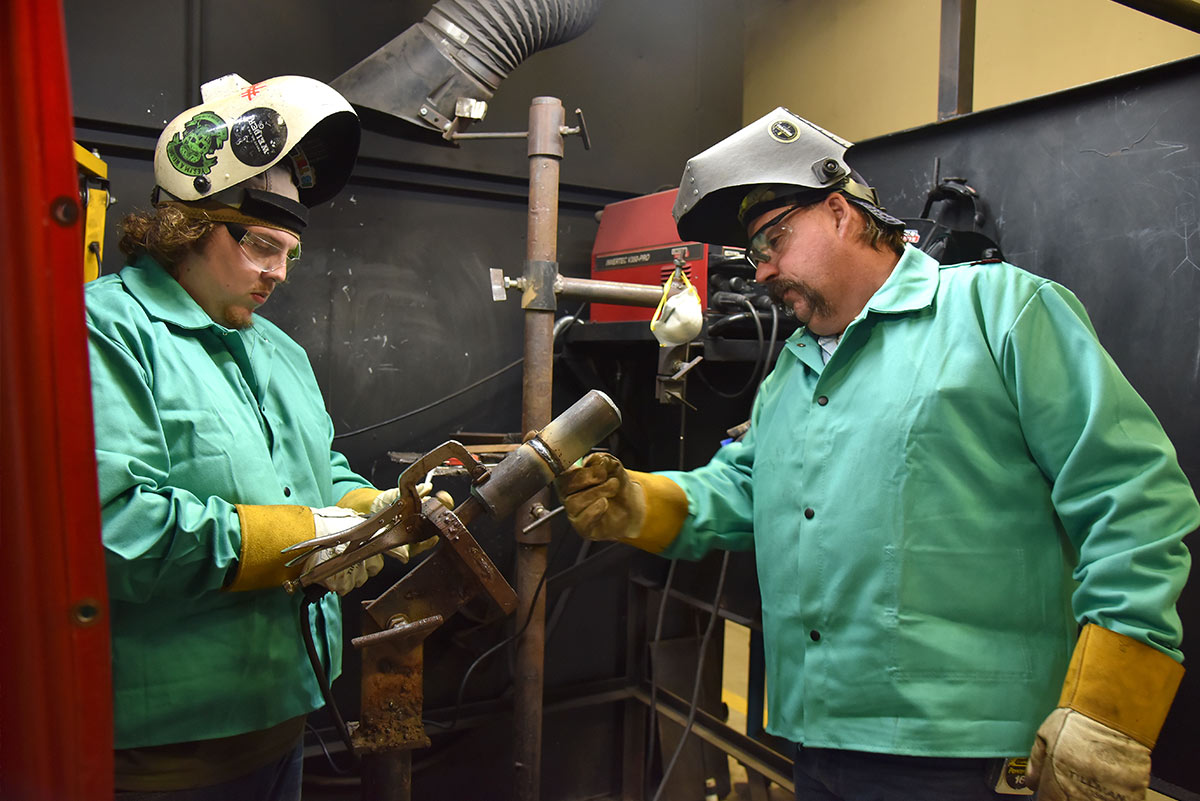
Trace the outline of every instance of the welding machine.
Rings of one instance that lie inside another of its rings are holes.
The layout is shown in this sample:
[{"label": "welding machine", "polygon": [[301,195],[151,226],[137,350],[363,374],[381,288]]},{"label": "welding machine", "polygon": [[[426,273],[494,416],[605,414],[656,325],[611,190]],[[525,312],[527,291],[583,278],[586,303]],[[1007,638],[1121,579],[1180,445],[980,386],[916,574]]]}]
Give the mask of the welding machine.
[{"label": "welding machine", "polygon": [[[609,204],[603,210],[592,252],[591,279],[661,286],[675,270],[677,256],[685,262],[683,270],[698,292],[703,307],[707,307],[708,281],[708,265],[711,251],[721,249],[702,243],[680,241],[671,211],[678,189],[664,191]],[[595,322],[650,321],[654,308],[635,307],[593,303],[591,307],[591,319]]]}]

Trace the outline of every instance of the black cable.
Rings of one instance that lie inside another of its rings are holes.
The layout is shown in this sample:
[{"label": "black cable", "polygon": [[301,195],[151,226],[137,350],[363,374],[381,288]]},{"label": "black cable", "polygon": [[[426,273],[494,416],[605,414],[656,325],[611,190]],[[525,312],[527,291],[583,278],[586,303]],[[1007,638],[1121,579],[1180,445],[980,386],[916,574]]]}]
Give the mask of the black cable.
[{"label": "black cable", "polygon": [[354,749],[348,728],[333,697],[329,681],[322,664],[313,639],[309,615],[309,607],[327,591],[315,584],[304,589],[304,597],[300,607],[300,621],[302,635],[307,653],[323,697],[334,720],[335,726],[355,765],[358,763],[358,756]]},{"label": "black cable", "polygon": [[666,606],[678,560],[671,559],[667,577],[664,585],[656,618],[655,632],[649,648],[647,677],[650,683],[650,707],[649,732],[647,738],[647,755],[645,764],[648,771],[653,759],[657,726],[657,684],[654,678],[654,646],[660,641]]},{"label": "black cable", "polygon": [[471,675],[480,664],[498,650],[519,638],[531,622],[534,610],[541,591],[546,582],[549,569],[562,538],[554,545],[554,552],[547,555],[547,568],[543,571],[530,603],[529,611],[525,620],[519,630],[490,648],[478,657],[474,661],[468,668],[461,681],[454,709],[454,717],[448,723],[424,719],[423,723],[445,729],[453,729],[457,723],[467,683]]},{"label": "black cable", "polygon": [[703,672],[705,654],[718,618],[719,606],[727,573],[731,552],[725,550],[709,622],[701,642],[688,717],[676,748],[669,762],[664,769],[662,778],[652,801],[658,801],[677,762],[693,726],[698,708],[699,696]]},{"label": "black cable", "polygon": [[319,745],[331,769],[337,774],[343,776],[351,774],[351,771],[341,768],[334,762],[333,758],[320,733],[312,724],[306,721],[305,726],[306,730],[310,731]]},{"label": "black cable", "polygon": [[386,426],[404,419],[426,411],[461,395],[519,365],[524,361],[523,357],[514,361],[494,372],[474,382],[439,399],[407,412],[385,420],[343,433],[334,435],[333,439],[336,440],[353,436]]},{"label": "black cable", "polygon": [[764,358],[761,375],[758,382],[760,385],[770,371],[772,364],[771,362],[777,340],[779,318],[778,309],[775,304],[771,304],[772,319],[771,334]]},{"label": "black cable", "polygon": [[738,299],[749,307],[749,316],[753,319],[756,329],[759,352],[747,382],[736,392],[730,393],[719,389],[710,382],[701,369],[697,369],[695,372],[700,381],[714,393],[723,398],[732,399],[740,398],[760,382],[759,375],[760,368],[764,360],[765,337],[762,325],[757,311],[746,296],[736,295]]},{"label": "black cable", "polygon": [[[546,640],[549,641],[568,601],[572,594],[573,587],[566,587],[559,596],[548,618],[546,629]],[[558,576],[566,571],[583,563],[586,559],[593,540],[582,538],[582,542],[574,562],[571,567],[566,568],[549,577],[548,581],[552,582]]]}]

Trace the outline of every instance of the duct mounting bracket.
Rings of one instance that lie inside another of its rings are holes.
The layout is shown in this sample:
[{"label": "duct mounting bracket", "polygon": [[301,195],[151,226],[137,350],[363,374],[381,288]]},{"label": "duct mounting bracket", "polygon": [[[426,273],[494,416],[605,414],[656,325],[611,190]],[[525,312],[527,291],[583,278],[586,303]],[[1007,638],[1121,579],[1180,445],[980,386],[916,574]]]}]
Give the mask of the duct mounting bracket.
[{"label": "duct mounting bracket", "polygon": [[419,114],[421,118],[434,128],[441,131],[449,131],[452,125],[453,121],[440,114],[432,100],[427,97],[421,105],[419,109]]}]

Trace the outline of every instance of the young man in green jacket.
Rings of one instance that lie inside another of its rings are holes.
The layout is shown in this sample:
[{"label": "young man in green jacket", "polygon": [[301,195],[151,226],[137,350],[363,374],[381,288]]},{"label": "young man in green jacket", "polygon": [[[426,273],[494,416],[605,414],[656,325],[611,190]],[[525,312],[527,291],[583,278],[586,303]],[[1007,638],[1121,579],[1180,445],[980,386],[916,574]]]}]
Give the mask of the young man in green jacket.
[{"label": "young man in green jacket", "polygon": [[[301,595],[289,595],[281,584],[327,553],[287,569],[281,548],[357,524],[381,495],[331,448],[332,427],[308,358],[290,337],[255,313],[286,276],[299,252],[309,208],[336,196],[350,175],[361,135],[357,116],[337,91],[308,77],[284,76],[252,85],[232,74],[204,86],[202,102],[167,125],[156,148],[154,210],[125,218],[121,246],[131,260],[120,273],[99,278],[86,289],[99,485],[112,617],[116,774],[118,798],[299,799],[304,717],[323,703],[299,629]],[[332,593],[313,605],[312,630],[327,676],[336,677],[341,667],[341,610]],[[327,587],[344,594],[380,568],[377,557],[327,579]]]},{"label": "young man in green jacket", "polygon": [[887,213],[845,163],[847,143],[781,107],[689,161],[674,209],[681,239],[747,247],[760,283],[802,323],[757,393],[748,433],[695,471],[649,474],[627,471],[609,455],[594,455],[558,482],[570,519],[583,536],[623,541],[670,558],[698,559],[712,549],[755,550],[762,601],[770,732],[797,744],[795,772],[797,801],[967,801],[996,798],[993,777],[1001,760],[1031,754],[1029,780],[1043,799],[1142,801],[1149,778],[1151,750],[1182,675],[1181,628],[1175,606],[1191,562],[1182,538],[1200,524],[1200,506],[1158,421],[1100,344],[1081,304],[1066,288],[998,261],[943,266],[902,241],[903,223]]}]

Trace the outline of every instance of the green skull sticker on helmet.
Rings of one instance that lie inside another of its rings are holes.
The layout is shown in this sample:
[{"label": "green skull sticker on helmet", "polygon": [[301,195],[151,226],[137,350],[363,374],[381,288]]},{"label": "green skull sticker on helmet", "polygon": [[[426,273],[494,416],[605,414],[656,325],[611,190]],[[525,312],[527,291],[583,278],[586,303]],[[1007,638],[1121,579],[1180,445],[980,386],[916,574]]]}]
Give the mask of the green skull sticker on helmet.
[{"label": "green skull sticker on helmet", "polygon": [[175,134],[166,147],[168,158],[173,167],[179,172],[193,177],[208,174],[216,163],[215,152],[224,146],[229,137],[229,131],[224,120],[212,111],[204,111],[197,114],[185,124],[184,130]]}]

